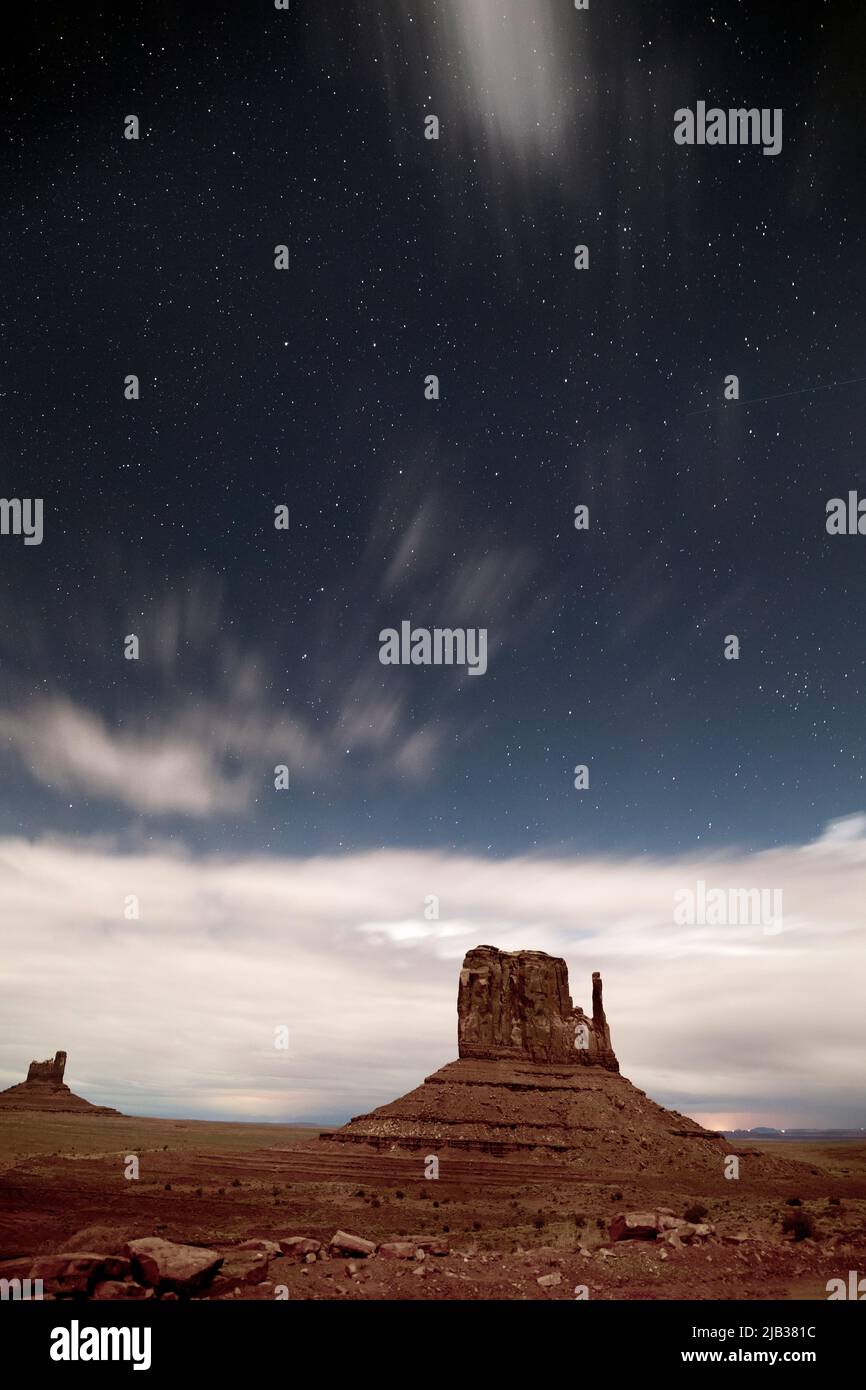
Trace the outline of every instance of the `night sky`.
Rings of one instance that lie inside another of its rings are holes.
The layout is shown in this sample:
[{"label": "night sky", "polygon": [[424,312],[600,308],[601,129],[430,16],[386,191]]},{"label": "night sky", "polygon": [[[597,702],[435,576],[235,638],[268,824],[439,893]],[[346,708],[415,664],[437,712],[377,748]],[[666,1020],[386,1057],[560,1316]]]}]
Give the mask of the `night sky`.
[{"label": "night sky", "polygon": [[[287,13],[268,3],[128,3],[108,7],[32,3],[3,41],[0,424],[3,496],[44,498],[44,543],[0,536],[0,836],[165,848],[201,855],[303,856],[406,849],[496,858],[750,853],[816,841],[827,824],[864,812],[865,537],[826,534],[826,501],[866,490],[862,65],[866,12],[856,3],[722,4],[540,0],[291,0]],[[488,629],[488,671],[381,665],[378,633],[401,624]],[[677,146],[673,112],[696,103],[783,109],[783,148]],[[724,378],[738,374],[741,400],[724,401]],[[127,374],[140,376],[140,400],[123,398]],[[740,637],[740,661],[723,659],[728,634]],[[590,789],[574,790],[575,765],[589,766]],[[274,790],[275,765],[289,767],[290,789]],[[441,399],[424,399],[428,374],[439,375]],[[127,115],[139,116],[140,140],[123,138]],[[140,659],[124,659],[126,635],[139,636]],[[574,269],[575,245],[589,247],[589,269]],[[589,530],[574,529],[577,505],[590,507]],[[439,141],[423,138],[429,114],[441,121]],[[289,530],[274,529],[279,504],[290,508]],[[273,266],[279,244],[289,246],[289,270]]]},{"label": "night sky", "polygon": [[[382,844],[429,844],[494,851],[779,843],[863,805],[864,609],[859,601],[866,542],[826,535],[825,500],[866,486],[859,427],[866,385],[828,386],[866,374],[863,328],[862,139],[855,74],[865,23],[852,6],[798,5],[758,22],[733,7],[538,4],[480,3],[490,53],[472,55],[472,6],[293,2],[288,15],[267,5],[122,5],[63,19],[63,6],[34,6],[32,22],[7,48],[4,78],[2,447],[5,496],[44,497],[44,545],[3,537],[3,679],[12,702],[68,699],[117,732],[154,739],[168,718],[215,705],[242,721],[295,721],[318,755],[258,759],[258,748],[225,749],[225,775],[254,777],[246,812],[183,828],[206,842],[296,850]],[[406,617],[421,625],[487,626],[491,652],[487,675],[379,666],[378,631]],[[676,147],[672,112],[699,100],[784,109],[784,149]],[[117,812],[93,791],[64,798],[10,766],[4,775],[3,828],[113,826]],[[152,658],[170,605],[182,628],[172,669]],[[274,761],[290,766],[291,799],[272,794]],[[739,374],[742,402],[723,402],[723,378]],[[123,660],[124,635],[141,637],[141,661]],[[723,660],[726,634],[741,637],[740,663]],[[577,763],[590,766],[589,793],[572,788]],[[124,400],[124,377],[140,375],[141,400]],[[290,506],[289,532],[274,530],[273,507]],[[274,270],[274,245],[290,246],[289,271]],[[590,269],[573,269],[573,245],[589,246]],[[574,530],[574,506],[590,506],[590,530]],[[440,375],[441,400],[425,400],[426,374]],[[140,141],[122,138],[128,113],[141,120]],[[423,138],[428,113],[442,122],[439,142]]]}]

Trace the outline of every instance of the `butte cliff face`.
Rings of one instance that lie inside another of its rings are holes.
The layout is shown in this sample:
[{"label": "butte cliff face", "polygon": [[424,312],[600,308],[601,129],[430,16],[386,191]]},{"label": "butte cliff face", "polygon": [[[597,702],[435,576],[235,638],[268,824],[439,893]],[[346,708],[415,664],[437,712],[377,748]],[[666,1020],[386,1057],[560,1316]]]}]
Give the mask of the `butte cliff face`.
[{"label": "butte cliff face", "polygon": [[593,1011],[591,1019],[571,1003],[566,962],[538,951],[505,952],[484,944],[468,952],[461,969],[458,996],[458,1046],[460,1058],[482,1060],[512,1059],[602,1066],[615,1072],[620,1068],[612,1048],[602,1003],[602,984],[599,972],[593,974]]},{"label": "butte cliff face", "polygon": [[34,1084],[47,1087],[54,1091],[64,1091],[68,1093],[69,1089],[63,1081],[67,1057],[66,1051],[58,1051],[52,1059],[41,1062],[35,1060],[30,1063],[26,1080],[27,1085]]},{"label": "butte cliff face", "polygon": [[460,975],[458,994],[458,1059],[439,1069],[409,1094],[320,1137],[326,1142],[436,1154],[453,1150],[560,1160],[588,1172],[662,1171],[665,1164],[722,1170],[725,1142],[693,1121],[658,1105],[620,1074],[603,1007],[601,975],[592,976],[592,1015],[572,1005],[565,961],[537,951],[504,952],[488,945],[468,951]]},{"label": "butte cliff face", "polygon": [[118,1115],[118,1111],[108,1107],[96,1106],[73,1093],[63,1081],[67,1057],[66,1051],[58,1051],[53,1058],[45,1061],[32,1061],[29,1066],[26,1081],[0,1092],[0,1109],[37,1110],[63,1113],[68,1112],[85,1112],[91,1115]]}]

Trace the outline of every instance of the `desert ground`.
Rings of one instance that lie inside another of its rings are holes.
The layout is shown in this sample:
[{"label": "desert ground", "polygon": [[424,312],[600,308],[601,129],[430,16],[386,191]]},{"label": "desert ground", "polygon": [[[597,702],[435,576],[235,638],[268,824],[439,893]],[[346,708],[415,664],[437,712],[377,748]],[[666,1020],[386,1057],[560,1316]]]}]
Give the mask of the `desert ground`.
[{"label": "desert ground", "polygon": [[[122,1249],[125,1241],[145,1236],[216,1250],[225,1256],[224,1271],[204,1296],[252,1299],[575,1299],[827,1299],[827,1280],[866,1272],[866,1144],[856,1141],[730,1143],[741,1156],[740,1179],[648,1167],[637,1179],[609,1170],[589,1175],[552,1161],[440,1152],[440,1178],[425,1180],[425,1157],[323,1142],[312,1127],[21,1112],[0,1117],[0,1277],[22,1273],[30,1258],[69,1250]],[[712,1228],[709,1237],[671,1245],[662,1240],[611,1240],[610,1224],[618,1214],[661,1209]],[[251,1240],[275,1242],[302,1235],[324,1246],[317,1259],[268,1252],[261,1272],[246,1273],[236,1247]],[[338,1229],[378,1244],[408,1239],[413,1258],[357,1257],[327,1250]],[[446,1254],[413,1254],[422,1236],[438,1238]],[[123,1176],[128,1154],[139,1157],[139,1179]],[[749,1177],[750,1153],[760,1149],[762,1175]],[[785,1217],[800,1229],[783,1233]]]}]

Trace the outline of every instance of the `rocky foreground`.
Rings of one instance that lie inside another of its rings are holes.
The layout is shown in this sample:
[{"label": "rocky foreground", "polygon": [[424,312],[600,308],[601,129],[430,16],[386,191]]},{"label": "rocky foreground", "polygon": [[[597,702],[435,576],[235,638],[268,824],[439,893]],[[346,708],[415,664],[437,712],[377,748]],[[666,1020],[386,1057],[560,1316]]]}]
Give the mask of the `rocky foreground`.
[{"label": "rocky foreground", "polygon": [[[51,1300],[268,1300],[340,1298],[641,1298],[692,1297],[768,1298],[773,1296],[826,1297],[826,1283],[864,1253],[863,1245],[841,1236],[818,1245],[793,1220],[789,1239],[775,1243],[741,1234],[720,1235],[712,1223],[678,1217],[670,1208],[616,1214],[601,1244],[580,1243],[573,1249],[546,1246],[503,1252],[480,1251],[471,1241],[453,1247],[445,1236],[411,1235],[379,1242],[340,1229],[327,1242],[302,1233],[201,1246],[95,1226],[76,1233],[61,1252],[0,1262],[0,1279],[30,1281],[30,1296]],[[670,1274],[681,1290],[670,1292]]]}]

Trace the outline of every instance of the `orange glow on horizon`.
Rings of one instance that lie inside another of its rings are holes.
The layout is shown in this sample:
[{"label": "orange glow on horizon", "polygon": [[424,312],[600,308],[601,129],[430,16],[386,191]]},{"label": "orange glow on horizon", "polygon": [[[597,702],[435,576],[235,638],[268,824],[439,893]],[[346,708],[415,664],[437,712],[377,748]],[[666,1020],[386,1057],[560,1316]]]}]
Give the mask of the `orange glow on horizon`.
[{"label": "orange glow on horizon", "polygon": [[730,1112],[726,1113],[692,1112],[691,1117],[707,1129],[726,1131],[738,1129],[749,1130],[756,1127],[773,1128],[781,1130],[788,1128],[808,1127],[808,1123],[794,1120],[779,1115],[755,1114]]}]

